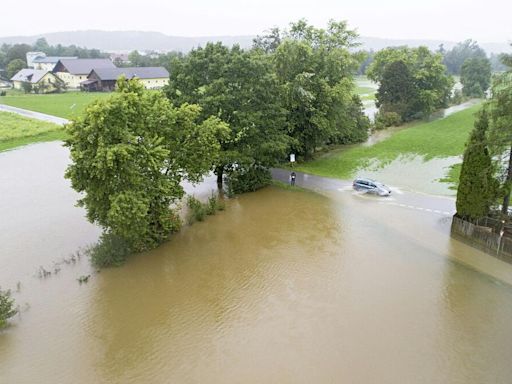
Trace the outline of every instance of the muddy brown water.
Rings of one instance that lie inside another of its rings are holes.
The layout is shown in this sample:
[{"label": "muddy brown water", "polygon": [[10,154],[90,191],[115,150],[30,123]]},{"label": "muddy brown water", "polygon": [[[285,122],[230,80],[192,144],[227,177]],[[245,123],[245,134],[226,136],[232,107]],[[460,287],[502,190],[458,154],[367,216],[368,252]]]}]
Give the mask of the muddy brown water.
[{"label": "muddy brown water", "polygon": [[[158,249],[132,257],[124,267],[94,272],[83,257],[73,264],[60,263],[61,271],[45,279],[33,276],[40,265],[48,268],[98,237],[99,230],[85,221],[82,210],[73,206],[76,195],[61,177],[68,155],[57,143],[48,143],[0,154],[0,283],[4,288],[21,289],[13,294],[21,308],[21,314],[6,331],[0,332],[0,383],[448,383],[510,383],[512,379],[512,285],[512,274],[505,265],[449,237],[449,220],[441,215],[398,208],[379,199],[334,189],[321,194],[269,188],[228,201],[227,210],[187,228]],[[92,274],[88,283],[81,285],[75,280],[83,274]],[[480,273],[477,264],[465,266],[471,259],[478,259],[487,273]]]}]

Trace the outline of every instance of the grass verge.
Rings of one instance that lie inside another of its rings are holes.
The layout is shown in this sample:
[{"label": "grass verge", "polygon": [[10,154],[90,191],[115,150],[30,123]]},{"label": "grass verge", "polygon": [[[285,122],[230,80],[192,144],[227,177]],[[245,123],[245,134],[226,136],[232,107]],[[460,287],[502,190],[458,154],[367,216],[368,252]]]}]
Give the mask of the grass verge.
[{"label": "grass verge", "polygon": [[[360,145],[348,147],[330,153],[315,160],[301,164],[296,167],[299,171],[330,177],[346,179],[352,177],[356,171],[378,162],[384,165],[402,155],[420,155],[426,159],[439,158],[462,155],[464,147],[474,123],[474,114],[480,108],[479,104],[472,107],[442,119],[430,122],[421,122],[414,124],[409,128],[397,132],[389,138],[372,146],[365,147]],[[454,172],[451,177],[456,177]]]},{"label": "grass verge", "polygon": [[0,112],[0,151],[6,150],[36,142],[62,140],[66,138],[66,134],[62,127],[55,124],[27,118],[16,114],[5,112]]},{"label": "grass verge", "polygon": [[68,119],[78,116],[83,112],[86,106],[95,100],[107,97],[111,93],[98,93],[76,92],[66,92],[58,94],[24,94],[20,93],[16,94],[11,93],[6,96],[0,97],[0,104],[3,104],[60,117]]}]

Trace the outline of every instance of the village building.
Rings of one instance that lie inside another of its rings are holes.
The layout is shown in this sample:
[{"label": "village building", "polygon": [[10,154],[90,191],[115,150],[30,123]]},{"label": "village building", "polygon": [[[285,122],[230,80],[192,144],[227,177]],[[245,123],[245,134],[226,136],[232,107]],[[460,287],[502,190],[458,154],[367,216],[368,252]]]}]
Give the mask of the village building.
[{"label": "village building", "polygon": [[66,59],[71,60],[78,59],[78,57],[69,57],[49,56],[38,56],[32,60],[33,66],[34,69],[50,71],[54,71],[53,70],[59,60],[64,60]]},{"label": "village building", "polygon": [[68,88],[80,88],[80,83],[88,79],[87,77],[93,69],[109,68],[116,69],[115,65],[108,59],[61,59],[56,64],[52,72],[64,82]]},{"label": "village building", "polygon": [[32,90],[36,91],[38,93],[48,93],[54,91],[58,88],[59,83],[62,83],[62,80],[55,76],[52,72],[44,70],[28,69],[22,69],[11,78],[14,88],[20,90],[25,90],[24,85],[22,84],[26,83],[30,84]]},{"label": "village building", "polygon": [[34,65],[33,60],[39,57],[43,57],[47,55],[43,52],[37,51],[30,51],[26,53],[26,57],[27,67],[30,68],[34,68]]},{"label": "village building", "polygon": [[129,79],[135,78],[139,79],[146,89],[159,89],[168,84],[169,78],[169,73],[164,67],[129,67],[127,68],[94,68],[87,77],[87,80],[81,83],[81,89],[88,91],[113,91],[115,88],[117,80],[120,76],[124,76]]}]

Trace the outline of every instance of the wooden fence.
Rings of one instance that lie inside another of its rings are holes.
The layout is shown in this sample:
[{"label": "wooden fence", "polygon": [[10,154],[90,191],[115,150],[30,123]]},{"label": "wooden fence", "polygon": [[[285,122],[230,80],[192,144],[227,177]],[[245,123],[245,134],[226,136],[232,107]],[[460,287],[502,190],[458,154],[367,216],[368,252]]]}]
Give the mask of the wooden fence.
[{"label": "wooden fence", "polygon": [[456,237],[467,241],[473,245],[483,250],[491,255],[510,263],[512,263],[512,238],[507,230],[503,236],[498,233],[491,227],[474,224],[457,217],[453,217],[452,221],[451,230],[452,235]]}]

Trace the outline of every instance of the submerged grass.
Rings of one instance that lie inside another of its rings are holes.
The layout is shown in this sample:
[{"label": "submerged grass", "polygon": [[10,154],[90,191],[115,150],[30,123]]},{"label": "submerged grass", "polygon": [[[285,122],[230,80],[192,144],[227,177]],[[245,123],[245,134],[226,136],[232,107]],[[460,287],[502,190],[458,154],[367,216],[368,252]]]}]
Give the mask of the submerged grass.
[{"label": "submerged grass", "polygon": [[[350,178],[358,170],[378,163],[385,164],[394,160],[403,155],[422,155],[426,160],[438,157],[439,158],[462,155],[464,147],[474,123],[474,114],[480,108],[479,104],[472,107],[442,119],[430,122],[424,122],[414,123],[411,127],[397,132],[387,139],[372,146],[367,147],[359,146],[353,146],[334,151],[318,159],[298,165],[296,169],[305,172],[333,178]],[[452,178],[457,177],[454,172]]]},{"label": "submerged grass", "polygon": [[40,121],[28,118],[12,113],[4,112],[0,112],[0,152],[9,149],[36,142],[62,140],[66,138],[66,134],[62,127],[52,123]]}]

